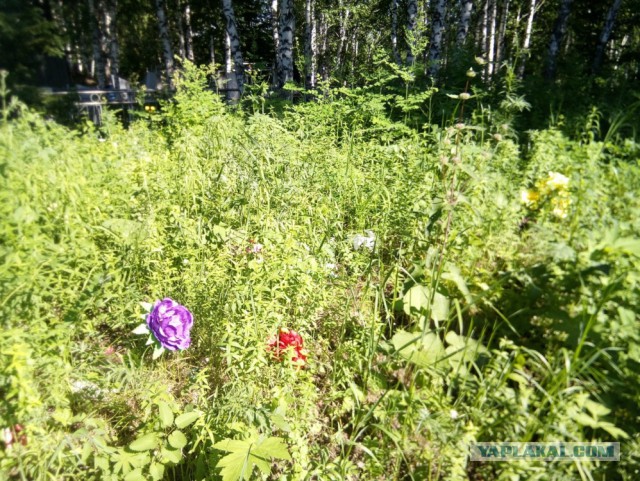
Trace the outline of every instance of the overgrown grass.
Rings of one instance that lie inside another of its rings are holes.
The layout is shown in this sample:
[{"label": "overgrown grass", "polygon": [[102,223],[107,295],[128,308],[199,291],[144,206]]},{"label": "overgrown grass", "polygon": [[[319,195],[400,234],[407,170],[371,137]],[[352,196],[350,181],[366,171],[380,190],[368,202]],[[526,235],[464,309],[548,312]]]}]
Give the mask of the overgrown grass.
[{"label": "overgrown grass", "polygon": [[[640,233],[638,148],[631,138],[597,142],[587,127],[582,139],[569,139],[555,129],[532,132],[524,149],[509,126],[510,110],[489,117],[479,100],[466,101],[467,115],[478,123],[461,125],[457,113],[444,125],[408,126],[387,117],[384,98],[351,93],[287,108],[280,116],[229,110],[204,89],[204,72],[187,66],[175,100],[156,113],[144,114],[126,130],[109,117],[100,129],[70,130],[14,104],[5,106],[0,132],[1,231],[0,306],[3,321],[0,424],[13,437],[0,452],[0,472],[9,479],[236,479],[242,476],[269,479],[637,479],[640,338],[638,332]],[[477,441],[622,441],[622,463],[469,462],[467,444]],[[139,303],[171,297],[191,309],[195,318],[191,348],[153,360],[144,340],[132,334],[144,312]],[[267,349],[268,339],[284,327],[300,332],[310,356],[304,369],[274,359]],[[550,188],[551,172],[564,174],[567,183]],[[521,192],[528,189],[539,197],[523,204]]]}]

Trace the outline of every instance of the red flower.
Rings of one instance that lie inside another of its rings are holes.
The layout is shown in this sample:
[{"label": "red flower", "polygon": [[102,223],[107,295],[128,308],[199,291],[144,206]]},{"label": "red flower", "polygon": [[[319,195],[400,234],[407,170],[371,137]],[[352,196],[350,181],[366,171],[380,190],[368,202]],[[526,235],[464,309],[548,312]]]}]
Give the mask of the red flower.
[{"label": "red flower", "polygon": [[284,355],[290,356],[290,360],[294,363],[300,366],[304,366],[306,364],[307,352],[304,348],[302,337],[295,331],[285,328],[281,328],[277,336],[270,338],[268,342],[268,350],[273,353],[274,357],[282,362]]}]

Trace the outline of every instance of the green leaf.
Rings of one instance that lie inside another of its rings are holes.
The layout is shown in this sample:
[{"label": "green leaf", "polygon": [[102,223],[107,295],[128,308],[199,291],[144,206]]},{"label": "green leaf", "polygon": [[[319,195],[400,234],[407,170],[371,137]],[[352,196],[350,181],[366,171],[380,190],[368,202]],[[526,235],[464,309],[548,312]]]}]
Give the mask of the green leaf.
[{"label": "green leaf", "polygon": [[177,430],[169,435],[168,440],[169,445],[176,449],[182,449],[187,443],[187,439],[185,435],[181,431]]},{"label": "green leaf", "polygon": [[585,400],[585,406],[590,413],[595,417],[593,418],[599,418],[607,415],[612,411],[605,406],[590,399]]},{"label": "green leaf", "polygon": [[437,334],[431,332],[427,332],[423,335],[422,333],[409,333],[405,331],[398,331],[393,337],[391,341],[395,349],[404,359],[421,367],[428,367],[438,362],[445,352],[444,346]]},{"label": "green leaf", "polygon": [[149,329],[146,323],[143,323],[136,327],[132,332],[133,334],[140,335],[145,335],[150,333]]},{"label": "green leaf", "polygon": [[139,302],[140,306],[147,312],[150,312],[153,306],[153,304],[152,303],[144,302]]},{"label": "green leaf", "polygon": [[159,414],[162,425],[166,428],[171,426],[174,420],[174,415],[171,409],[167,403],[163,401],[158,401]]},{"label": "green leaf", "polygon": [[628,439],[629,435],[624,431],[613,424],[609,422],[598,422],[598,427],[604,430],[612,436],[617,439]]},{"label": "green leaf", "polygon": [[146,477],[142,474],[142,470],[139,468],[136,469],[130,472],[124,477],[124,481],[146,481]]},{"label": "green leaf", "polygon": [[245,440],[240,440],[226,439],[215,444],[214,448],[224,451],[231,452],[218,462],[217,467],[221,468],[221,473],[223,477],[223,481],[236,481],[241,478],[249,480],[255,466],[264,474],[268,474],[271,470],[270,464],[272,459],[290,460],[291,458],[283,439],[275,437],[266,438],[253,436],[252,438]]},{"label": "green leaf", "polygon": [[156,346],[154,349],[152,359],[155,360],[157,359],[164,353],[165,349],[164,347],[160,346]]},{"label": "green leaf", "polygon": [[148,433],[139,437],[130,444],[129,448],[134,451],[146,451],[151,450],[156,448],[158,444],[158,439],[156,433]]},{"label": "green leaf", "polygon": [[449,310],[449,299],[438,292],[433,293],[433,303],[432,300],[432,292],[430,288],[424,285],[417,284],[407,291],[403,297],[403,304],[406,315],[411,315],[414,310],[420,313],[426,313],[430,308],[430,318],[435,321],[445,320],[448,316]]},{"label": "green leaf", "polygon": [[169,462],[174,464],[178,464],[182,458],[182,451],[179,449],[176,450],[170,449],[165,446],[161,450],[161,458],[165,464]]},{"label": "green leaf", "polygon": [[260,452],[264,452],[266,456],[267,455],[272,458],[284,460],[291,460],[291,457],[289,453],[285,443],[283,439],[278,437],[270,437],[258,444],[258,448]]},{"label": "green leaf", "polygon": [[180,429],[182,429],[196,421],[201,415],[201,413],[197,411],[193,411],[182,414],[175,419],[175,425]]},{"label": "green leaf", "polygon": [[163,464],[157,463],[156,464],[155,462],[150,465],[149,472],[151,476],[154,481],[160,481],[163,479],[164,475],[165,468]]},{"label": "green leaf", "polygon": [[104,472],[108,472],[109,470],[109,460],[107,457],[103,456],[95,456],[94,459],[94,467],[98,468]]}]

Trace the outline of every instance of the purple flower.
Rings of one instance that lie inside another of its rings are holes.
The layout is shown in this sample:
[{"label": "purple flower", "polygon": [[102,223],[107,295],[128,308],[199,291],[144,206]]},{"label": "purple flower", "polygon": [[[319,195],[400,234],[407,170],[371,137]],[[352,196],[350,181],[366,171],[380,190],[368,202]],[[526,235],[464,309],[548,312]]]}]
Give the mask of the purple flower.
[{"label": "purple flower", "polygon": [[191,342],[190,335],[190,330],[193,324],[193,316],[188,309],[169,298],[166,298],[161,301],[156,301],[151,311],[147,317],[147,325],[153,334],[164,348],[173,351],[178,350],[183,350],[189,347]]}]

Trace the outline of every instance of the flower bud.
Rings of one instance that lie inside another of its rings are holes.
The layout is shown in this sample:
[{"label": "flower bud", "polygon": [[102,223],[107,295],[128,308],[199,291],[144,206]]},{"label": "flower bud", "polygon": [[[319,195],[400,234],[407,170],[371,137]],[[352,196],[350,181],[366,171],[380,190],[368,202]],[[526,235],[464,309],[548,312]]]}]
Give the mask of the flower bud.
[{"label": "flower bud", "polygon": [[469,78],[475,78],[477,74],[473,69],[474,68],[469,68],[466,73],[466,76]]},{"label": "flower bud", "polygon": [[464,92],[460,94],[459,93],[459,98],[464,101],[467,100],[469,100],[471,97],[470,93]]}]

